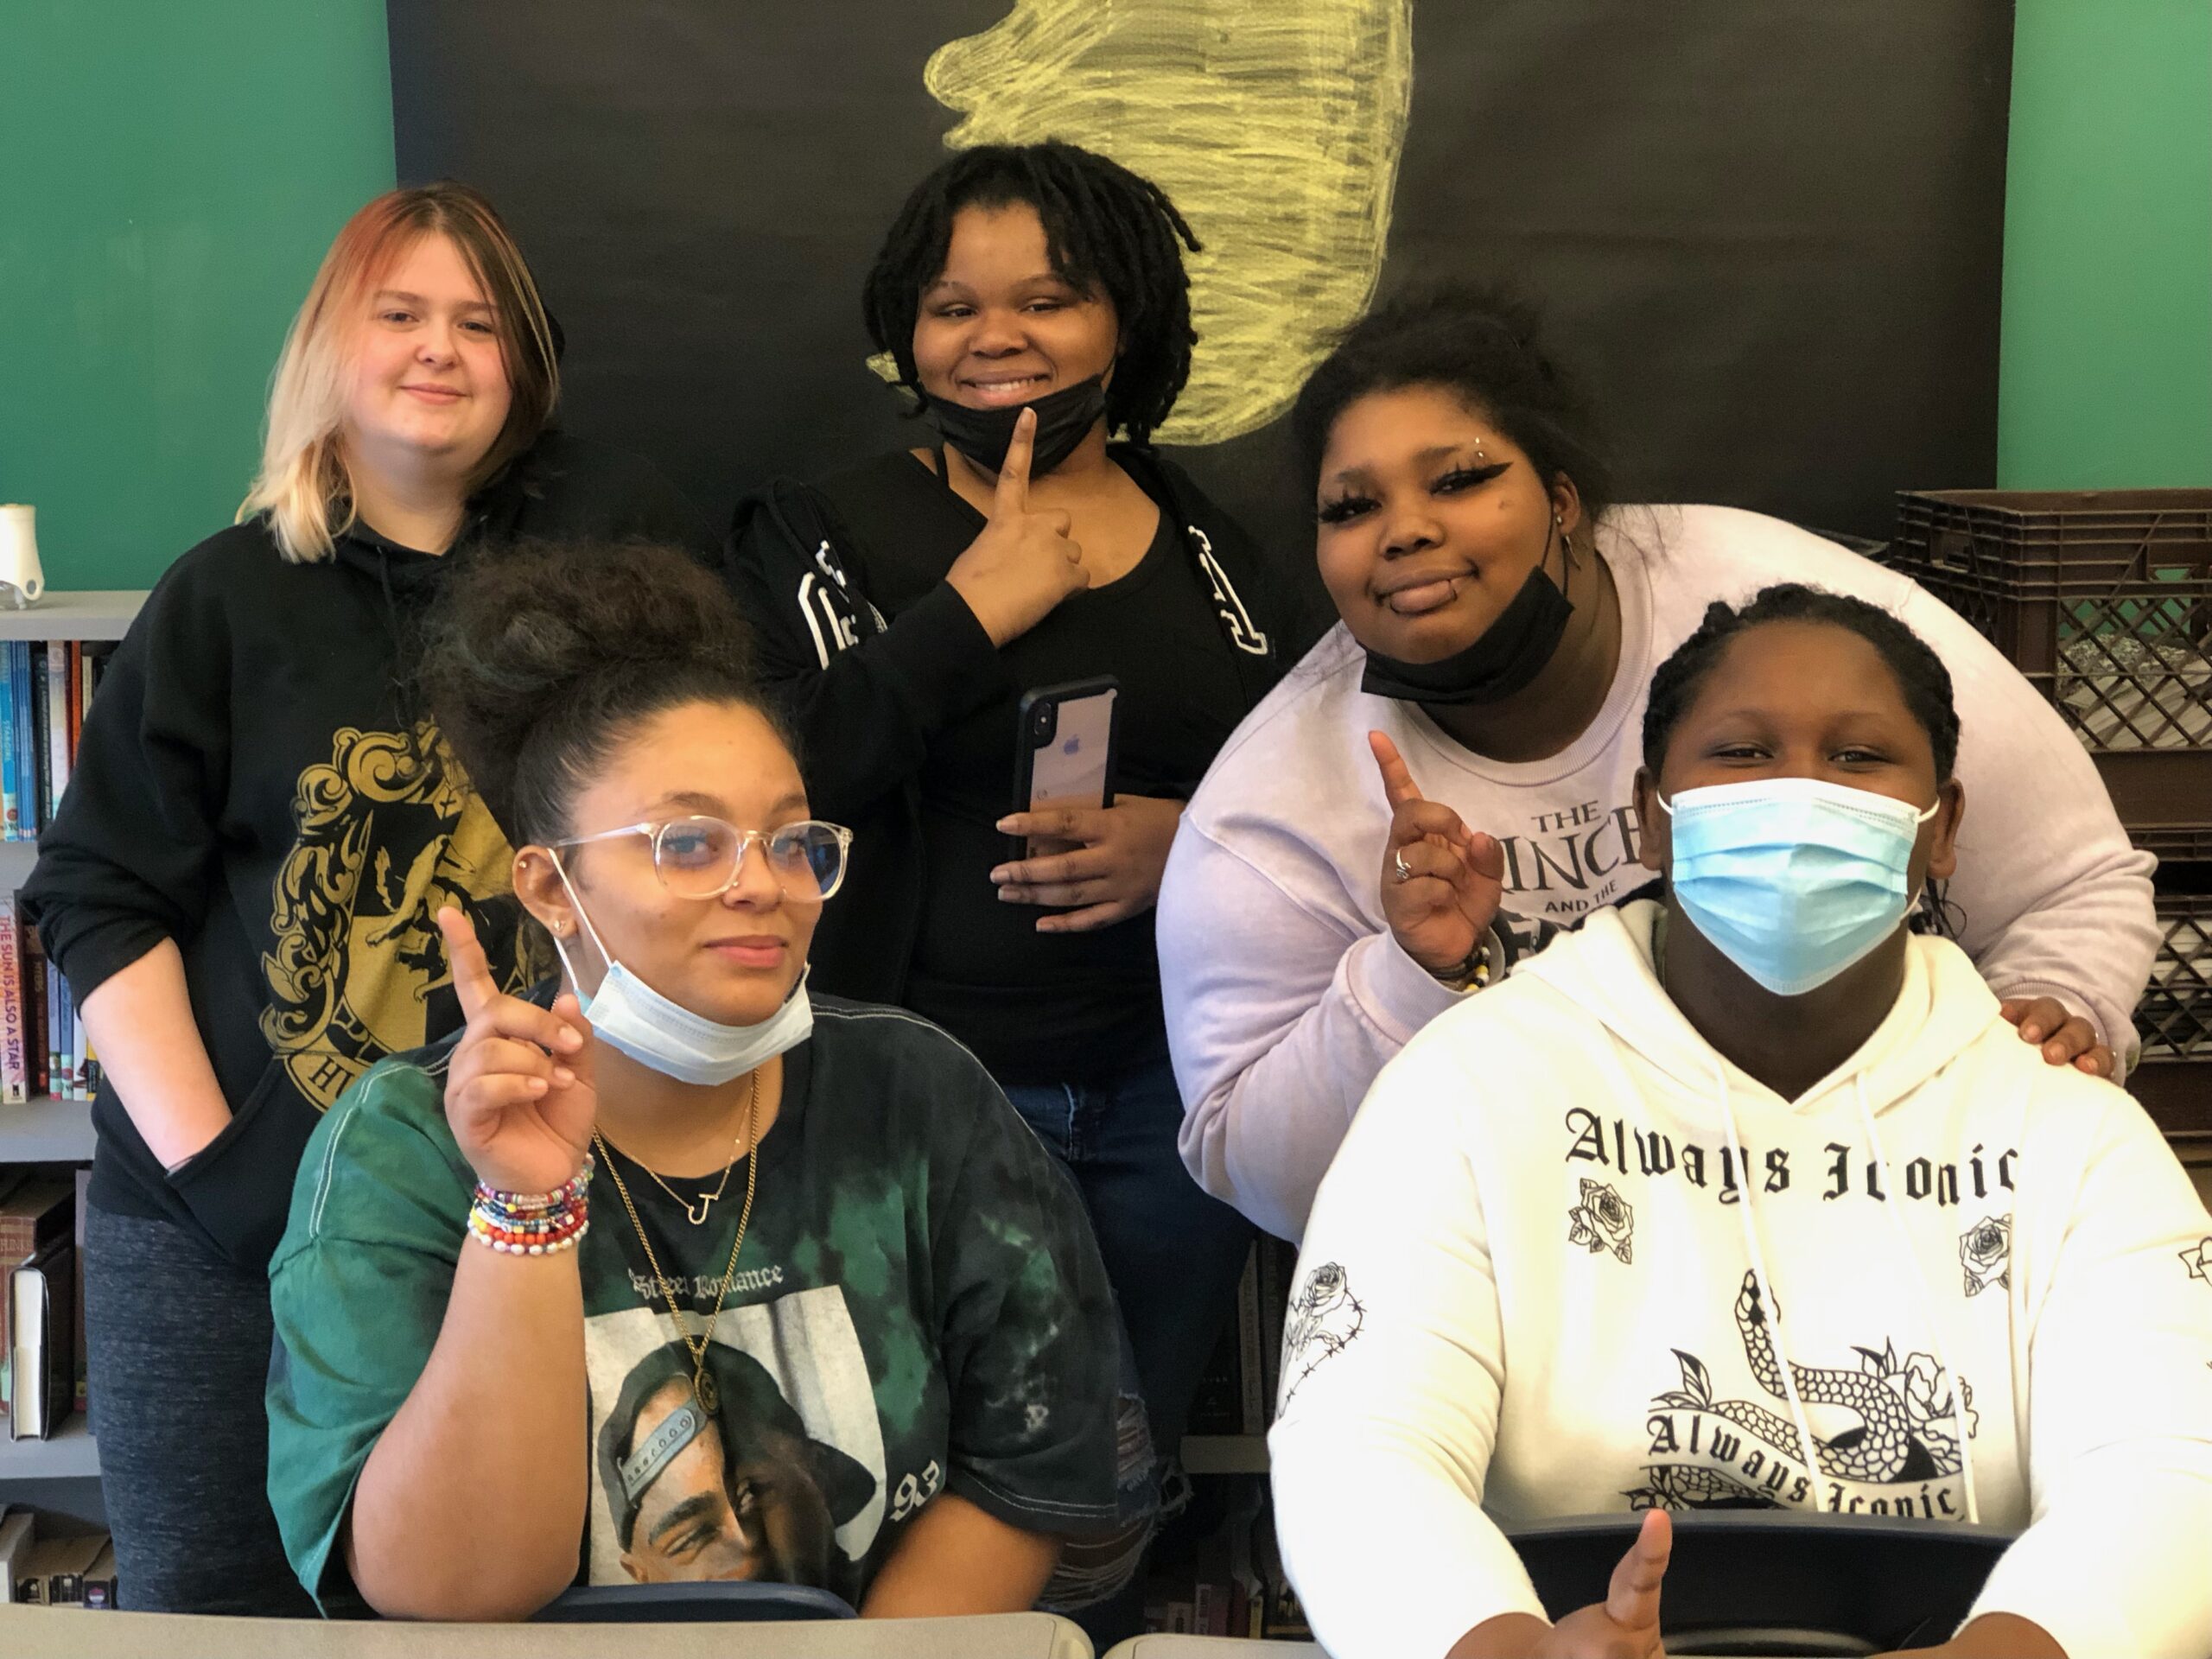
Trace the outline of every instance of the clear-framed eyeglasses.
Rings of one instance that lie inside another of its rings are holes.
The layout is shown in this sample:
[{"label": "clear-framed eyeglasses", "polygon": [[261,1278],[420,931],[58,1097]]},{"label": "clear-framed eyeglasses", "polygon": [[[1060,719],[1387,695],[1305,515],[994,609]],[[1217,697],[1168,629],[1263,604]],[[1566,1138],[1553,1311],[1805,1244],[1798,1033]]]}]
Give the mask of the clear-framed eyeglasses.
[{"label": "clear-framed eyeglasses", "polygon": [[550,843],[556,850],[638,835],[650,838],[654,872],[664,887],[678,897],[704,899],[717,898],[738,881],[745,857],[754,842],[760,842],[769,869],[785,897],[798,902],[818,902],[832,897],[842,883],[854,831],[843,826],[809,819],[767,830],[741,829],[718,817],[696,814],[658,823],[646,822]]}]

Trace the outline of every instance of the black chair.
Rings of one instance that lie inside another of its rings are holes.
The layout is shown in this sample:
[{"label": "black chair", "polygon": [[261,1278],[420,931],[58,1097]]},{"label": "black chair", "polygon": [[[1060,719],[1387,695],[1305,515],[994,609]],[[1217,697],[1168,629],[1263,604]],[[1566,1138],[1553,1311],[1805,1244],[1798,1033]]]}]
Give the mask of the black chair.
[{"label": "black chair", "polygon": [[[1673,1551],[1662,1593],[1662,1628],[1667,1649],[1704,1656],[1750,1655],[1832,1659],[1940,1643],[1962,1622],[2013,1533],[1960,1523],[1761,1510],[1675,1513]],[[1605,1599],[1611,1573],[1635,1536],[1643,1517],[1634,1515],[1567,1518],[1505,1529],[1553,1618]]]},{"label": "black chair", "polygon": [[534,1622],[569,1623],[665,1623],[798,1621],[852,1619],[858,1615],[844,1600],[825,1590],[767,1581],[713,1580],[576,1587],[570,1589],[537,1614]]}]

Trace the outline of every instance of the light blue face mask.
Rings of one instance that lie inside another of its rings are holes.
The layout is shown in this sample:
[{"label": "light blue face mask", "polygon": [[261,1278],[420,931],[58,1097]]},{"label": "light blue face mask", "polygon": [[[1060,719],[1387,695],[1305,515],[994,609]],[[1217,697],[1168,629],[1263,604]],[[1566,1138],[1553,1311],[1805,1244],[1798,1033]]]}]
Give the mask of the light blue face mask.
[{"label": "light blue face mask", "polygon": [[1796,996],[1816,988],[1867,956],[1894,931],[1910,906],[1909,869],[1920,825],[1934,817],[1941,802],[1921,813],[1891,798],[1811,779],[1789,777],[1684,790],[1660,804],[1672,817],[1670,886],[1682,910],[1702,935],[1755,982],[1776,995]]},{"label": "light blue face mask", "polygon": [[804,973],[773,1016],[753,1026],[728,1026],[705,1018],[667,998],[610,957],[556,855],[553,861],[586,931],[607,965],[598,989],[587,999],[563,944],[557,937],[554,943],[597,1039],[639,1064],[677,1080],[702,1087],[725,1084],[804,1041],[811,1034],[812,1019]]}]

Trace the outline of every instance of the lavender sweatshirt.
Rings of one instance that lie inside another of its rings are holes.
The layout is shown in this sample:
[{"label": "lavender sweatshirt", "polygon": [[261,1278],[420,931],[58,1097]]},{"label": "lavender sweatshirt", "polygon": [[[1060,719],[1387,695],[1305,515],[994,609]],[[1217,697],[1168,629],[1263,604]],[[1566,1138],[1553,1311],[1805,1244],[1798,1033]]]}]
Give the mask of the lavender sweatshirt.
[{"label": "lavender sweatshirt", "polygon": [[1915,630],[1949,667],[1962,728],[1957,769],[1967,803],[1949,897],[1964,915],[1961,944],[2000,998],[2050,995],[2089,1019],[2120,1052],[2134,1046],[2131,1020],[2158,946],[2147,855],[2132,849],[2087,752],[2035,690],[1975,630],[1910,580],[1783,521],[1731,508],[1623,508],[1598,526],[1598,548],[1614,575],[1623,610],[1622,660],[1611,692],[1591,728],[1560,755],[1525,765],[1497,764],[1457,745],[1414,706],[1362,693],[1364,654],[1340,624],[1250,713],[1223,749],[1184,816],[1160,894],[1157,935],[1170,1046],[1186,1112],[1179,1149],[1200,1184],[1276,1235],[1298,1239],[1316,1189],[1374,1077],[1421,1027],[1458,999],[1396,947],[1380,907],[1379,874],[1389,815],[1366,738],[1371,729],[1392,736],[1424,793],[1504,842],[1508,911],[1564,926],[1643,884],[1631,797],[1649,678],[1717,598],[1739,603],[1774,582],[1801,582],[1883,605]]}]

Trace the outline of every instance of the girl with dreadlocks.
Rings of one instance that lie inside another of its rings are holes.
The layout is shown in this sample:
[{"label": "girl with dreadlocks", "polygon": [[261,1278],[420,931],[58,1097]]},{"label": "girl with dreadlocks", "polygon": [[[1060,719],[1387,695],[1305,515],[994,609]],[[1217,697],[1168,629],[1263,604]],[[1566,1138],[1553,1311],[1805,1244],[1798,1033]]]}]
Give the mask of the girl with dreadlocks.
[{"label": "girl with dreadlocks", "polygon": [[[1231,1294],[1249,1236],[1235,1213],[1194,1186],[1173,1151],[1182,1108],[1166,1059],[1151,912],[1181,807],[1224,740],[1279,674],[1276,638],[1249,538],[1149,443],[1187,379],[1194,338],[1181,251],[1198,242],[1160,189],[1106,158],[1063,143],[968,149],[923,180],[899,213],[865,282],[865,321],[935,434],[806,487],[779,482],[740,508],[729,553],[729,575],[759,628],[764,668],[786,695],[818,805],[857,830],[852,895],[817,939],[817,980],[842,995],[904,1003],[970,1046],[1077,1178],[1128,1321],[1156,1445],[1171,1446]],[[1114,804],[1102,810],[1010,813],[1019,702],[1024,691],[1109,674],[1120,684]],[[1008,860],[1009,837],[1037,837],[1041,855]]]}]

